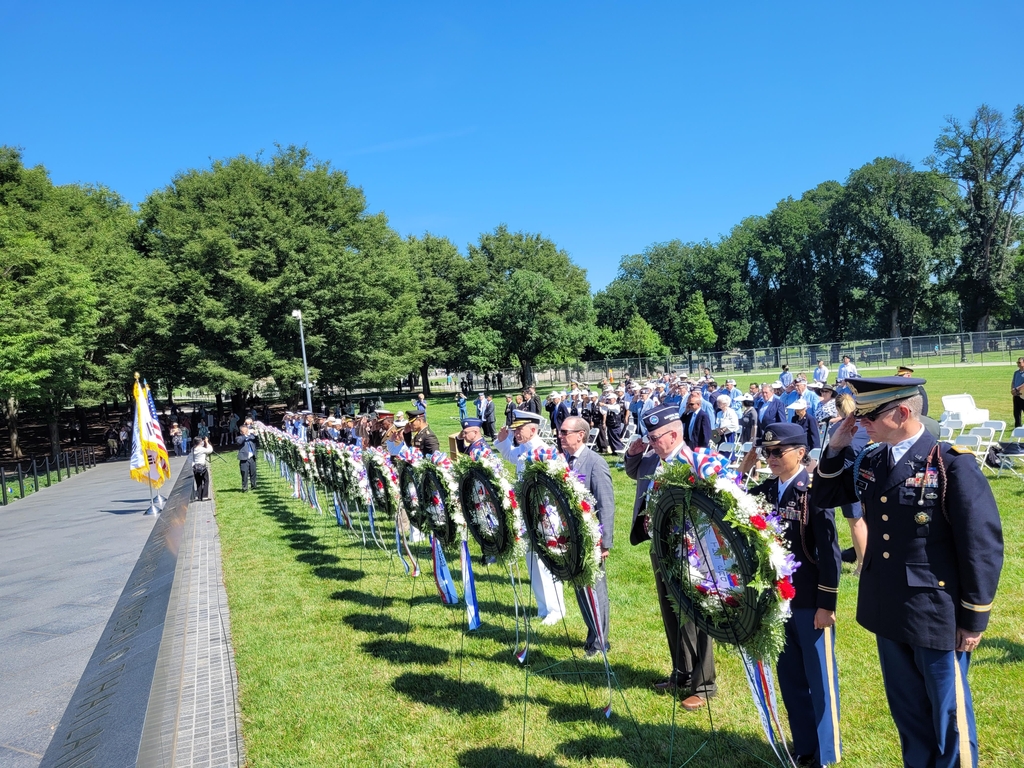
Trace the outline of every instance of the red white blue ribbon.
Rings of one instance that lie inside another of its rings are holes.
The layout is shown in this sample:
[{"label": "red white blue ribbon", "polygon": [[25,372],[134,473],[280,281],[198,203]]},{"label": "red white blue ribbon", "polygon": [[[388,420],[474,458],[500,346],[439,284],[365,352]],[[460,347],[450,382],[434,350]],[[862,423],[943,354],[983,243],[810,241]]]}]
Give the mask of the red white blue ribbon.
[{"label": "red white blue ribbon", "polygon": [[538,447],[531,451],[527,456],[527,460],[531,462],[537,462],[553,460],[557,458],[559,454],[555,447]]},{"label": "red white blue ribbon", "polygon": [[413,464],[423,459],[423,453],[417,448],[408,446],[403,444],[399,449],[395,457],[402,460],[410,464]]},{"label": "red white blue ribbon", "polygon": [[491,451],[481,439],[469,447],[468,454],[471,460],[480,461],[484,459],[489,458],[493,455]]},{"label": "red white blue ribbon", "polygon": [[604,629],[601,624],[600,613],[596,593],[592,586],[588,584],[584,587],[585,601],[597,635],[597,641],[601,650],[605,667],[608,686],[608,702],[604,710],[605,717],[610,718],[612,711],[612,703],[613,691],[610,666],[608,660]]},{"label": "red white blue ribbon", "polygon": [[775,686],[771,668],[760,660],[755,660],[741,649],[740,653],[745,673],[766,739],[781,761],[795,767],[795,762],[789,753],[781,723],[775,691]]}]

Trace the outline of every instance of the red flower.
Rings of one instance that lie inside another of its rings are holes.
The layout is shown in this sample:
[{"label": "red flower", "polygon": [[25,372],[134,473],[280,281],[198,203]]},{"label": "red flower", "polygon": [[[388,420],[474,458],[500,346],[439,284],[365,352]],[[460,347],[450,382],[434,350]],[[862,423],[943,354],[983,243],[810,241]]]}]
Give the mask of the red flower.
[{"label": "red flower", "polygon": [[758,530],[764,530],[767,528],[767,524],[764,518],[760,515],[752,515],[750,518],[750,524]]},{"label": "red flower", "polygon": [[591,505],[585,500],[581,500],[581,507],[583,511],[588,513],[592,511]]},{"label": "red flower", "polygon": [[509,490],[508,494],[512,508],[517,509],[518,508],[517,501],[515,495],[514,490]]},{"label": "red flower", "polygon": [[791,600],[796,596],[796,591],[789,576],[788,576],[777,582],[777,588],[781,598],[785,600]]},{"label": "red flower", "polygon": [[724,598],[724,602],[727,606],[734,607],[738,607],[740,603],[738,599],[734,595],[730,595]]},{"label": "red flower", "polygon": [[659,481],[654,481],[652,485],[652,489],[653,491],[657,491],[659,490],[661,485]]},{"label": "red flower", "polygon": [[441,500],[439,496],[440,495],[434,494],[432,498],[432,504],[436,505],[440,505],[441,501]]}]

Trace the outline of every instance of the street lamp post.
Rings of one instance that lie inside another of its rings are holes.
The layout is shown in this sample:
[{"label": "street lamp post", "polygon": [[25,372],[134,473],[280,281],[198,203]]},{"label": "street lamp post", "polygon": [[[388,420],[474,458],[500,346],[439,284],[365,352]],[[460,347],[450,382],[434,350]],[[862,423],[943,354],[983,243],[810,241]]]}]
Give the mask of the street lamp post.
[{"label": "street lamp post", "polygon": [[962,363],[966,363],[965,349],[964,344],[964,335],[962,311],[962,302],[958,299],[959,324],[960,346],[961,355],[960,362]]},{"label": "street lamp post", "polygon": [[312,413],[311,394],[308,369],[304,339],[304,334],[302,318],[302,311],[298,309],[292,310],[292,317],[297,318],[299,322],[300,336],[300,341],[301,345],[304,371],[304,384],[306,396],[307,408]]}]

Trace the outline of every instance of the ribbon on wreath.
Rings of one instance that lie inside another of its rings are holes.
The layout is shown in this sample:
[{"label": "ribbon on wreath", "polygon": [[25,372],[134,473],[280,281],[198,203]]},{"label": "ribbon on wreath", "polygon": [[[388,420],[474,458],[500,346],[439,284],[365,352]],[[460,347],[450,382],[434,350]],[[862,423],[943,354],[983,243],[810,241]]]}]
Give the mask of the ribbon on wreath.
[{"label": "ribbon on wreath", "polygon": [[604,710],[605,717],[610,718],[612,711],[613,690],[610,667],[607,656],[607,646],[604,629],[601,623],[600,613],[596,593],[593,587],[589,584],[584,587],[585,600],[597,637],[597,641],[601,650],[605,666],[608,688],[608,702]]},{"label": "ribbon on wreath", "polygon": [[460,548],[461,568],[463,587],[463,594],[466,602],[467,624],[469,632],[480,628],[481,623],[475,585],[475,578],[472,570],[471,559],[467,539],[462,539]]},{"label": "ribbon on wreath", "polygon": [[557,450],[554,446],[548,447],[546,446],[533,449],[527,456],[527,461],[534,462],[547,461],[556,459],[559,455]]},{"label": "ribbon on wreath", "polygon": [[692,450],[683,443],[675,461],[689,464],[692,468],[696,477],[702,479],[708,479],[716,475],[729,478],[736,474],[733,470],[728,470],[729,460],[725,457],[704,447]]},{"label": "ribbon on wreath", "polygon": [[784,763],[795,766],[795,762],[789,753],[781,723],[775,691],[775,684],[771,668],[761,660],[752,658],[741,648],[740,653],[745,673],[766,739],[779,759]]},{"label": "ribbon on wreath", "polygon": [[468,454],[471,460],[476,461],[480,461],[489,458],[493,455],[490,449],[483,440],[479,440],[468,448]]},{"label": "ribbon on wreath", "polygon": [[[395,532],[396,551],[408,576],[411,572],[412,577],[418,577],[420,573],[418,562],[412,554],[404,535],[401,531],[401,525],[396,519]],[[403,547],[409,560],[408,562],[403,554]]]},{"label": "ribbon on wreath", "polygon": [[443,469],[452,470],[453,466],[451,459],[447,454],[440,451],[434,451],[428,458],[433,464]]},{"label": "ribbon on wreath", "polygon": [[336,515],[339,527],[343,527],[346,525],[351,529],[353,528],[352,521],[347,509],[347,504],[341,501],[337,492],[333,492],[333,497]]},{"label": "ribbon on wreath", "polygon": [[455,587],[443,550],[437,538],[431,534],[430,539],[435,584],[443,604],[448,605],[457,605],[458,597]]},{"label": "ribbon on wreath", "polygon": [[417,448],[408,446],[403,444],[399,449],[395,457],[411,464],[413,464],[423,459],[423,453]]}]

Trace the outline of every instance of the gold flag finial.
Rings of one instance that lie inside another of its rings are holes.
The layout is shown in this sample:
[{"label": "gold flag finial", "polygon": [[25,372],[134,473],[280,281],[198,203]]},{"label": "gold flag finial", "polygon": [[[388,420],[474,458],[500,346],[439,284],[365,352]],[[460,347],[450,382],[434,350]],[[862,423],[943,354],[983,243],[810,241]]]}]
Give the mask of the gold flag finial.
[{"label": "gold flag finial", "polygon": [[140,374],[137,372],[135,372],[134,375],[135,380],[138,381],[140,377]]}]

